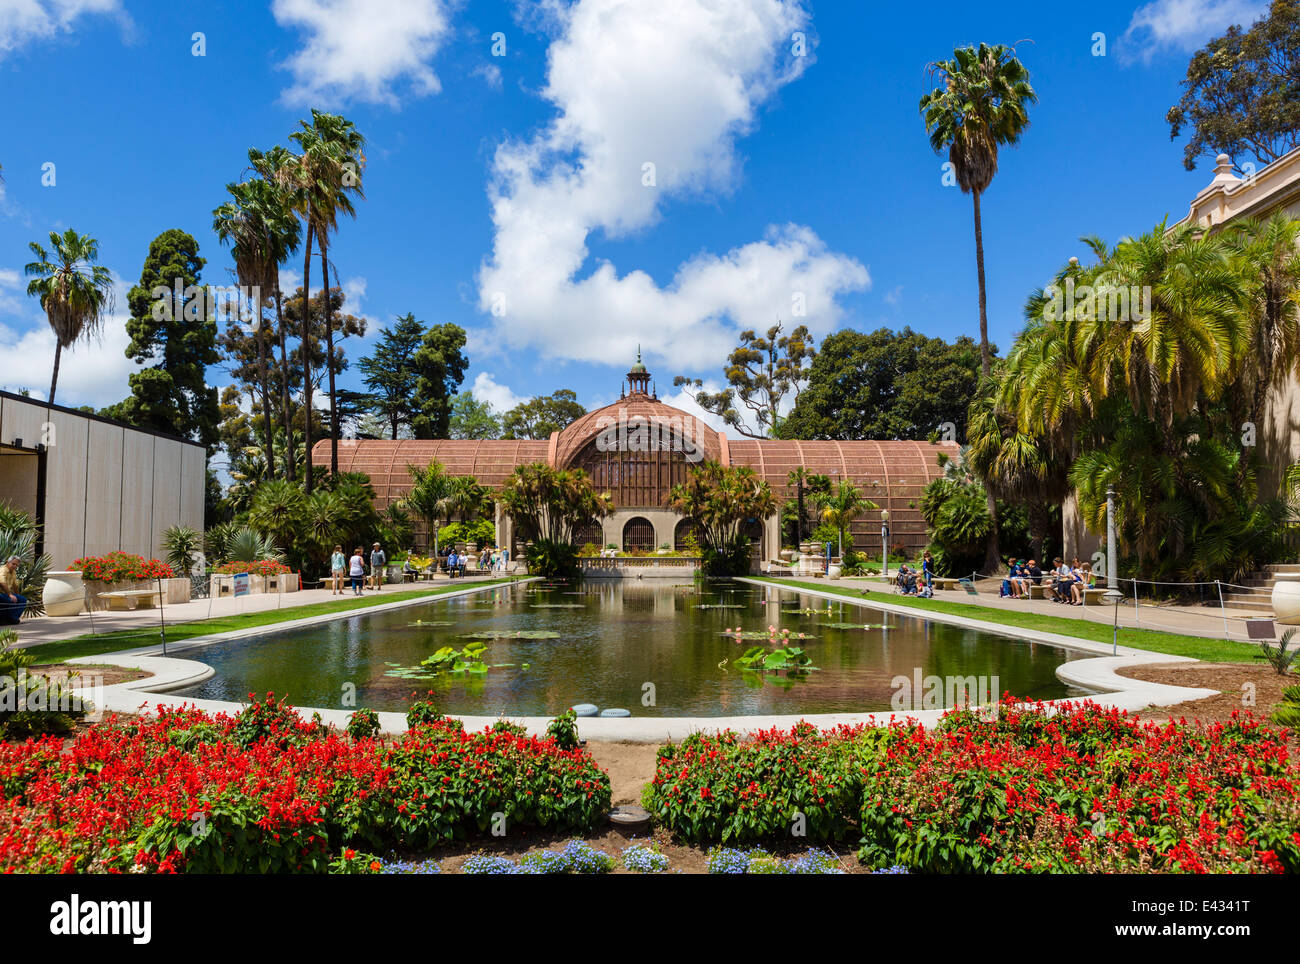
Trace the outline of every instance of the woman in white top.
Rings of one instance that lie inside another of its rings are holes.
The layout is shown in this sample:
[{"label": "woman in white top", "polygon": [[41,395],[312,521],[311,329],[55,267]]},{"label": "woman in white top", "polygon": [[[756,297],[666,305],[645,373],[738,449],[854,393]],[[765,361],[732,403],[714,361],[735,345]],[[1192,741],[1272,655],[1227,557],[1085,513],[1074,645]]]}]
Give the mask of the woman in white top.
[{"label": "woman in white top", "polygon": [[349,574],[352,587],[355,595],[362,596],[362,587],[364,579],[365,565],[363,551],[360,547],[356,547],[349,562]]}]

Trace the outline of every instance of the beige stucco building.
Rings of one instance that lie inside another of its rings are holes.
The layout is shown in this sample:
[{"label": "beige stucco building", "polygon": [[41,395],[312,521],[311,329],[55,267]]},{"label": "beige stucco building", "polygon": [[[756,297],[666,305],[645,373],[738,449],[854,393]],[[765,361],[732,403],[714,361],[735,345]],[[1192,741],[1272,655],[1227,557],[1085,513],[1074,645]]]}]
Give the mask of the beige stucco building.
[{"label": "beige stucco building", "polygon": [[0,391],[0,499],[21,508],[43,525],[41,550],[50,556],[54,570],[63,570],[78,557],[120,550],[150,557],[158,556],[163,530],[180,522],[203,531],[206,454],[204,447],[184,439],[139,429],[83,412]]}]

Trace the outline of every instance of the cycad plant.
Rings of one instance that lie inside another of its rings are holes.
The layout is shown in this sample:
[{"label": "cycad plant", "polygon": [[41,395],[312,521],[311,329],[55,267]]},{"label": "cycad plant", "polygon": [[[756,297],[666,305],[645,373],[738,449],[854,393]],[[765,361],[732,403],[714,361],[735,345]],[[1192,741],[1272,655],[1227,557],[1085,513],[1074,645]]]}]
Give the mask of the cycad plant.
[{"label": "cycad plant", "polygon": [[196,558],[202,553],[203,537],[195,528],[182,524],[176,524],[164,529],[162,544],[165,560],[175,572],[188,575],[192,571]]},{"label": "cycad plant", "polygon": [[0,564],[16,555],[21,561],[18,571],[20,583],[20,592],[28,601],[24,616],[43,615],[43,589],[52,562],[48,555],[37,555],[35,551],[39,527],[27,513],[0,500]]}]

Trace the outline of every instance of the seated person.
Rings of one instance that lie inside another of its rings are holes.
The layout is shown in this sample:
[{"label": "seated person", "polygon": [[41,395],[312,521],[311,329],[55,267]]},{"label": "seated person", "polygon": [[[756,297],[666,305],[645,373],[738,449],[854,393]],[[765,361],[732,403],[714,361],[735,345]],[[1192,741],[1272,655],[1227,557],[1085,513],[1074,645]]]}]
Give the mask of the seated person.
[{"label": "seated person", "polygon": [[917,590],[917,579],[915,571],[911,570],[908,565],[905,563],[900,566],[899,572],[896,578],[896,586],[903,595],[915,594]]},{"label": "seated person", "polygon": [[1070,593],[1070,605],[1082,605],[1084,601],[1084,595],[1083,590],[1086,586],[1086,581],[1083,568],[1078,565],[1076,559],[1076,564],[1071,568],[1069,589]]},{"label": "seated person", "polygon": [[404,575],[418,575],[418,570],[414,565],[412,561],[415,555],[414,549],[410,549],[402,568]]},{"label": "seated person", "polygon": [[0,568],[0,625],[17,625],[27,605],[27,598],[20,594],[21,584],[18,574],[18,568],[21,563],[20,557],[12,556]]},{"label": "seated person", "polygon": [[1008,569],[1008,575],[1002,581],[1000,596],[1003,597],[1020,598],[1020,588],[1019,584],[1020,570],[1017,563],[1013,558],[1007,561]]},{"label": "seated person", "polygon": [[1026,579],[1026,594],[1032,595],[1029,591],[1029,586],[1042,586],[1044,575],[1042,569],[1037,565],[1036,560],[1031,558],[1025,568],[1024,572]]},{"label": "seated person", "polygon": [[1070,569],[1059,556],[1054,561],[1053,580],[1051,588],[1053,601],[1063,603],[1069,603]]}]

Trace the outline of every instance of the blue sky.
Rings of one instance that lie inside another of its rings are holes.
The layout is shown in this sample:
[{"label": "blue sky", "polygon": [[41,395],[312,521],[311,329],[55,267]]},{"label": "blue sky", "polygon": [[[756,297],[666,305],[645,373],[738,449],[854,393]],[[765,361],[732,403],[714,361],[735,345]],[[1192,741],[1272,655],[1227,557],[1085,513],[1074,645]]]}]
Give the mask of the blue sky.
[{"label": "blue sky", "polygon": [[[122,310],[152,238],[170,227],[192,232],[208,262],[205,281],[227,284],[230,261],[209,228],[226,183],[243,177],[248,147],[282,143],[312,106],[344,112],[367,137],[366,199],[330,247],[353,311],[369,318],[372,336],[348,347],[354,363],[396,313],[461,324],[470,334],[468,387],[498,404],[568,386],[590,407],[612,399],[639,343],[665,397],[675,373],[715,380],[738,331],[784,319],[824,334],[839,328],[910,327],[949,338],[978,332],[971,199],[943,183],[916,109],[928,63],[971,41],[1016,43],[1040,97],[1021,147],[1006,151],[983,206],[991,336],[1005,352],[1019,326],[1022,301],[1093,233],[1111,240],[1181,216],[1212,175],[1208,159],[1189,174],[1162,118],[1178,96],[1189,53],[1229,22],[1250,22],[1266,5],[1245,0],[1111,0],[1078,6],[1031,3],[874,5],[826,0],[578,0],[516,4],[494,0],[295,0],[170,3],[151,0],[0,0],[0,165],[0,386],[45,397],[54,345],[36,303],[23,294],[27,243],[69,226],[99,239],[101,258],[125,286],[103,340],[64,355],[58,401],[103,406],[128,394]],[[207,55],[193,56],[194,33],[203,32]],[[54,163],[55,185],[42,186],[45,163]],[[1095,34],[1105,34],[1106,56],[1094,56]],[[795,56],[796,33],[805,36],[807,56]]]}]

